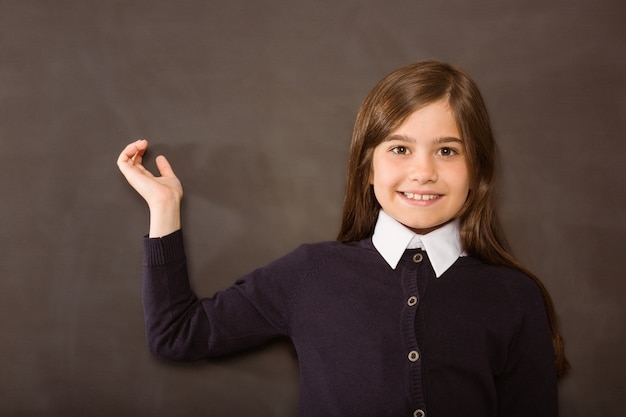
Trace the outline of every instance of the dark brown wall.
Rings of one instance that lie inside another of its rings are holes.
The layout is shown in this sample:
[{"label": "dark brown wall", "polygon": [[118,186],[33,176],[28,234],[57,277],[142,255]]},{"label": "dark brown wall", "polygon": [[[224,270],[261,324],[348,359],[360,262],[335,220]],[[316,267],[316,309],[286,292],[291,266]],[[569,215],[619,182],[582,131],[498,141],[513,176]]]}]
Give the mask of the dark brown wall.
[{"label": "dark brown wall", "polygon": [[184,365],[165,364],[150,357],[145,348],[140,300],[141,236],[147,229],[147,209],[115,169],[116,156],[127,142],[144,136],[170,158],[186,189],[184,218],[194,286],[201,295],[208,295],[302,242],[333,239],[338,227],[349,136],[357,107],[375,81],[398,66],[423,58],[437,58],[458,64],[474,75],[485,95],[499,141],[502,158],[502,217],[517,255],[546,282],[556,302],[574,372],[561,385],[563,416],[614,416],[623,415],[625,293],[623,255],[625,241],[626,13],[621,1],[368,1],[175,1],[0,0],[0,250],[0,416],[231,416],[236,415],[295,416],[297,408],[297,368],[288,347],[280,344],[254,354],[215,363]]}]

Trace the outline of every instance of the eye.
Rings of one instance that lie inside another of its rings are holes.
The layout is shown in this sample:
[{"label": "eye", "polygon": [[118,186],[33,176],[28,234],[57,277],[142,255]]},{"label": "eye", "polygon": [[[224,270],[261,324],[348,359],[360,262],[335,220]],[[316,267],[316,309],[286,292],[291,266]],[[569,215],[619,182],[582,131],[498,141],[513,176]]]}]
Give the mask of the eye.
[{"label": "eye", "polygon": [[396,153],[394,154],[405,155],[410,153],[410,152],[408,148],[404,146],[393,146],[395,147],[391,148],[391,152]]},{"label": "eye", "polygon": [[437,155],[447,157],[448,157],[460,154],[459,153],[456,149],[449,147],[445,147],[438,150]]}]

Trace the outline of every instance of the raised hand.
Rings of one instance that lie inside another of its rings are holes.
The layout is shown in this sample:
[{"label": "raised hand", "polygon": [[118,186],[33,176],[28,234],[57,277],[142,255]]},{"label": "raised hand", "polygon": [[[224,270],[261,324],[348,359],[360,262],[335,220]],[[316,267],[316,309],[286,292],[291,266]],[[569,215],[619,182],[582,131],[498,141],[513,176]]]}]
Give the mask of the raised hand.
[{"label": "raised hand", "polygon": [[163,156],[159,156],[155,159],[160,176],[155,176],[143,166],[143,158],[149,143],[145,140],[139,140],[126,146],[119,156],[117,162],[118,167],[129,183],[146,201],[150,210],[150,237],[161,237],[180,229],[180,204],[183,194],[183,189],[181,183],[174,173],[167,159]]}]

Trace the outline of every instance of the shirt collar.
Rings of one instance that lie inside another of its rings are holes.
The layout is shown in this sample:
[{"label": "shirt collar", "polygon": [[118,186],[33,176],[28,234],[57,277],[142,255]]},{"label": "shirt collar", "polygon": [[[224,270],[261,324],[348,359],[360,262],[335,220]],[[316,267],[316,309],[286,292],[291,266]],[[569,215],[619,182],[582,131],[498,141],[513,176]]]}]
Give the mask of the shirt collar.
[{"label": "shirt collar", "polygon": [[419,248],[426,251],[437,278],[441,276],[459,257],[465,255],[461,244],[458,219],[451,222],[425,235],[418,235],[391,217],[382,210],[380,210],[372,239],[373,245],[390,266],[395,269],[406,249],[414,249]]}]

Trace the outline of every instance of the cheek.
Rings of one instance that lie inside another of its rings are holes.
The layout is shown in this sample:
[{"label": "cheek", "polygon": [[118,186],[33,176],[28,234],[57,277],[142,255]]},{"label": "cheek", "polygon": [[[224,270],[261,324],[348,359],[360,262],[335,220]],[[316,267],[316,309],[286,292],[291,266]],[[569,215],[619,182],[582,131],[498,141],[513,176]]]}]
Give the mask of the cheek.
[{"label": "cheek", "polygon": [[386,183],[387,179],[386,179],[388,171],[384,166],[379,163],[373,164],[370,171],[369,178],[369,182],[371,185],[380,187],[381,185]]},{"label": "cheek", "polygon": [[468,194],[472,187],[472,181],[470,172],[469,168],[466,163],[463,164],[459,166],[458,165],[455,176],[457,179],[457,184],[459,189],[466,190]]},{"label": "cheek", "polygon": [[390,175],[398,170],[397,163],[386,154],[386,150],[382,148],[378,148],[373,151],[371,160],[370,165],[370,183],[385,181]]},{"label": "cheek", "polygon": [[368,179],[370,185],[374,185],[374,184],[376,180],[375,172],[381,172],[377,156],[377,150],[375,149],[376,150],[372,151],[369,167]]},{"label": "cheek", "polygon": [[460,182],[460,186],[468,191],[468,193],[471,188],[471,179],[467,170],[464,170],[460,175],[461,180]]}]

